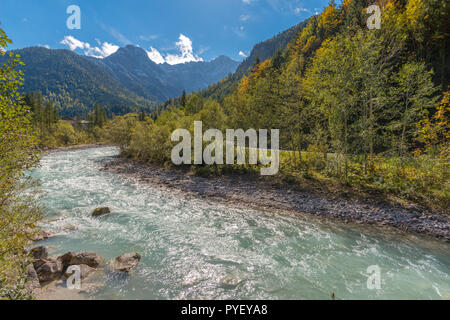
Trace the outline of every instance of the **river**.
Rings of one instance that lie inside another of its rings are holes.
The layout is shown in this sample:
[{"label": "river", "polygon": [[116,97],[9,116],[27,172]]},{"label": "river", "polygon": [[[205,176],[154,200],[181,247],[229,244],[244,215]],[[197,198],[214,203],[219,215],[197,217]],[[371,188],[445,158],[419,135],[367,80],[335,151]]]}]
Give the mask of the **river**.
[{"label": "river", "polygon": [[[351,226],[336,222],[324,222],[308,215],[250,209],[242,206],[219,203],[150,185],[133,181],[115,174],[99,170],[102,166],[101,160],[118,155],[118,149],[113,147],[98,148],[51,153],[43,157],[40,166],[30,174],[40,180],[45,194],[43,202],[47,209],[42,227],[57,235],[38,244],[50,246],[53,256],[70,251],[92,251],[98,253],[107,261],[124,253],[136,252],[142,255],[142,261],[131,275],[121,277],[106,273],[101,276],[103,287],[82,297],[88,299],[330,299],[332,291],[338,299],[450,299],[450,244],[441,241],[392,231],[381,233],[368,227]],[[367,267],[379,266],[381,283],[380,289],[367,288]],[[109,206],[113,214],[95,219],[90,215],[94,208]],[[77,230],[67,230],[68,225],[76,226]]]}]

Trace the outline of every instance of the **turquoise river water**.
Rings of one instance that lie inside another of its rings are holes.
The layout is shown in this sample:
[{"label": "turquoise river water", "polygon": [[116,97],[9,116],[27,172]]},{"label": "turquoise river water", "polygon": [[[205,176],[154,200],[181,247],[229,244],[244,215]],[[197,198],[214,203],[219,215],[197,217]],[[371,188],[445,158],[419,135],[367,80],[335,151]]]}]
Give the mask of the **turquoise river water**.
[{"label": "turquoise river water", "polygon": [[[441,241],[371,227],[351,226],[329,221],[325,222],[308,215],[250,209],[244,206],[231,205],[185,195],[180,191],[168,191],[159,187],[133,181],[112,173],[100,171],[102,159],[117,155],[118,149],[110,147],[51,153],[43,158],[40,167],[30,173],[40,180],[46,194],[43,200],[47,208],[46,220],[41,226],[57,235],[41,243],[50,246],[54,255],[72,251],[95,251],[107,261],[123,253],[136,252],[142,254],[142,260],[134,272],[125,277],[104,273],[101,280],[104,286],[84,298],[91,299],[330,299],[332,291],[340,299],[450,299],[450,245]],[[374,265],[380,268],[381,289],[369,289],[367,268]],[[93,209],[101,206],[111,207],[113,214],[100,218],[90,217]],[[77,230],[67,230],[67,225],[74,225]]]}]

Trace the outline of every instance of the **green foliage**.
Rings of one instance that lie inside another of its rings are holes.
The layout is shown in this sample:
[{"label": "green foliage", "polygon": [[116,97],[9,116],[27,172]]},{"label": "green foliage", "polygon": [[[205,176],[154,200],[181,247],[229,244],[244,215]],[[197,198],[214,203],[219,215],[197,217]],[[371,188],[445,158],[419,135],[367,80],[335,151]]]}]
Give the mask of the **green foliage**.
[{"label": "green foliage", "polygon": [[55,130],[55,137],[59,143],[57,144],[60,145],[73,145],[77,143],[77,136],[75,130],[71,124],[67,122],[63,121],[59,121],[56,125]]},{"label": "green foliage", "polygon": [[395,86],[391,89],[393,96],[398,99],[396,105],[400,107],[391,112],[394,116],[389,125],[390,136],[393,141],[393,148],[396,150],[399,157],[405,156],[406,152],[411,150],[411,146],[414,142],[414,134],[416,130],[416,124],[430,111],[437,105],[439,97],[435,96],[437,90],[432,81],[432,72],[427,70],[424,64],[414,62],[412,63],[405,63],[394,77],[395,79]]},{"label": "green foliage", "polygon": [[[30,297],[24,289],[25,281],[25,271],[29,262],[27,254],[24,249],[28,242],[27,231],[40,217],[40,208],[36,205],[33,195],[29,193],[24,194],[24,190],[30,188],[32,183],[29,179],[24,178],[23,172],[30,169],[36,165],[39,159],[35,149],[37,139],[31,123],[30,109],[22,103],[22,98],[17,91],[23,80],[18,69],[21,64],[18,56],[9,53],[9,60],[0,67],[0,297],[12,299],[18,299]],[[0,28],[0,47],[5,48],[10,41]],[[0,55],[5,55],[4,51],[0,51]]]},{"label": "green foliage", "polygon": [[102,108],[97,104],[99,103],[95,103],[94,106],[93,110],[88,114],[87,119],[90,123],[91,128],[92,127],[98,127],[102,128],[105,123],[106,123],[107,119],[107,115],[104,107]]},{"label": "green foliage", "polygon": [[32,124],[38,133],[40,146],[51,147],[55,147],[100,142],[102,138],[99,129],[106,123],[107,119],[105,108],[101,108],[96,102],[93,107],[92,111],[88,113],[87,119],[85,122],[80,115],[75,119],[65,117],[62,121],[56,108],[49,101],[44,99],[41,93],[37,92],[25,94],[23,101],[24,105],[28,107],[31,114]]},{"label": "green foliage", "polygon": [[104,129],[104,136],[106,140],[119,146],[121,151],[122,152],[126,151],[130,144],[132,136],[133,130],[139,122],[137,114],[127,114],[127,115],[115,117],[112,121],[108,122]]}]

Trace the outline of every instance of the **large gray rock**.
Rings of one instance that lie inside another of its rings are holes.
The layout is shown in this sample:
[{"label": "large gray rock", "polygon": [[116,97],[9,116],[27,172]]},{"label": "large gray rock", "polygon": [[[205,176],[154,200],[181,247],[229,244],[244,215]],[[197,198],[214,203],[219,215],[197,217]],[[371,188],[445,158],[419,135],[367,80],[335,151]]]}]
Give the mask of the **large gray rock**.
[{"label": "large gray rock", "polygon": [[118,257],[114,259],[111,263],[112,266],[115,271],[126,272],[130,272],[133,268],[137,266],[141,259],[140,255],[136,253],[128,253],[130,254],[125,254]]},{"label": "large gray rock", "polygon": [[103,261],[102,257],[101,257],[97,254],[93,252],[69,252],[61,256],[57,259],[60,260],[64,266],[65,267],[67,267],[73,265],[86,265],[92,268],[95,268],[100,265]]},{"label": "large gray rock", "polygon": [[36,271],[37,275],[39,279],[40,283],[44,283],[59,279],[62,275],[63,270],[63,266],[60,260],[51,258],[44,261],[43,260],[44,263],[37,268]]},{"label": "large gray rock", "polygon": [[46,246],[38,246],[40,247],[33,248],[30,252],[34,259],[37,260],[46,260],[48,257],[48,247]]},{"label": "large gray rock", "polygon": [[[81,279],[84,279],[94,272],[96,271],[96,269],[84,264],[80,265],[77,266],[80,268],[80,275]],[[74,274],[73,270],[70,274],[67,269],[64,274],[64,276],[66,279],[73,275]]]},{"label": "large gray rock", "polygon": [[33,265],[35,269],[36,270],[44,264],[50,260],[47,259],[37,259],[33,261]]},{"label": "large gray rock", "polygon": [[27,268],[27,280],[25,286],[27,290],[30,294],[37,294],[41,287],[38,275],[33,265],[29,265]]},{"label": "large gray rock", "polygon": [[97,208],[92,212],[92,216],[95,217],[104,216],[102,215],[110,214],[111,212],[109,208],[107,207],[100,207],[102,208]]}]

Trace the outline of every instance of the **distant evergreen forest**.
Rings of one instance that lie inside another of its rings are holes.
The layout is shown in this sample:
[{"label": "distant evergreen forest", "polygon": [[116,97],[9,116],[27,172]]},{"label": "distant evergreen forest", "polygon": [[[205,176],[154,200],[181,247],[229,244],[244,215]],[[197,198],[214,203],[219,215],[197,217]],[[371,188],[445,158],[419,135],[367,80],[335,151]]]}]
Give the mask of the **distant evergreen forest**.
[{"label": "distant evergreen forest", "polygon": [[62,114],[68,116],[81,115],[85,118],[95,102],[100,102],[107,107],[107,111],[110,115],[115,114],[123,114],[129,112],[133,112],[142,108],[150,110],[157,104],[143,98],[125,88],[115,79],[103,69],[85,58],[67,50],[49,50],[45,48],[35,47],[19,51],[20,59],[27,63],[19,68],[24,71],[25,79],[24,84],[20,89],[23,93],[32,92],[41,87],[42,95]]}]

